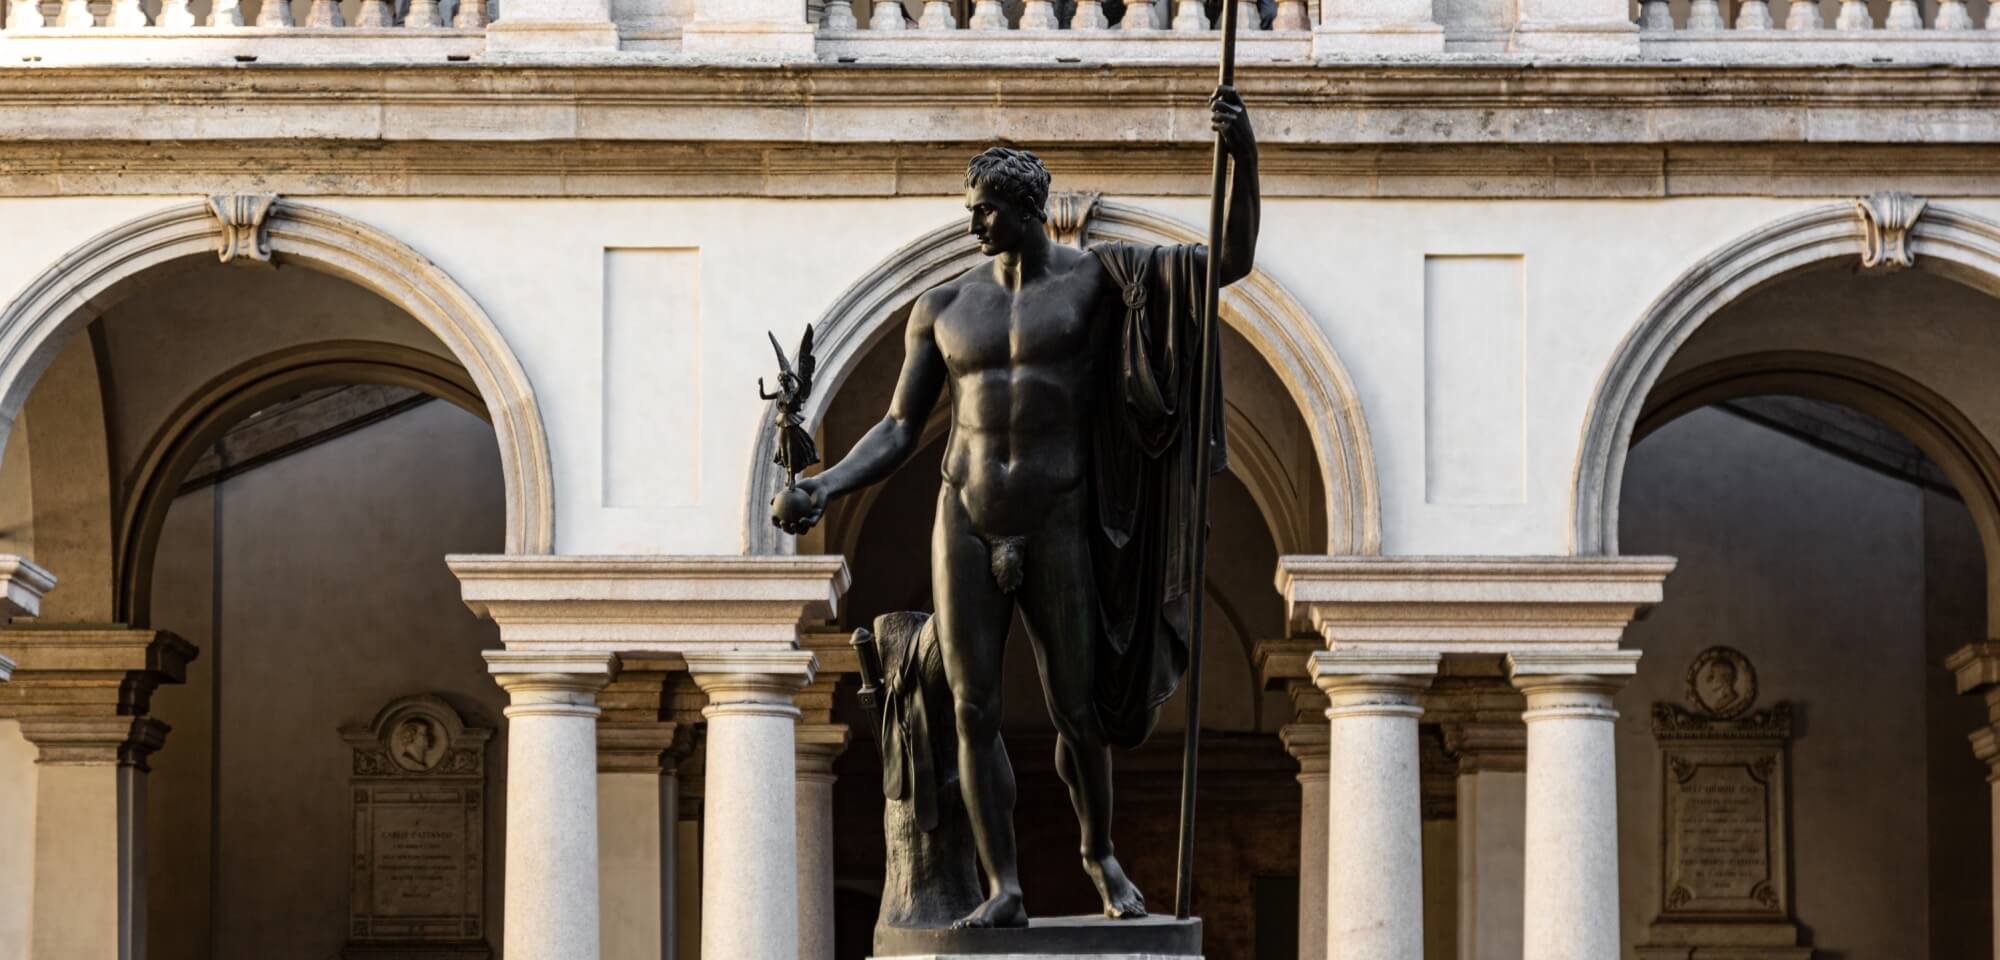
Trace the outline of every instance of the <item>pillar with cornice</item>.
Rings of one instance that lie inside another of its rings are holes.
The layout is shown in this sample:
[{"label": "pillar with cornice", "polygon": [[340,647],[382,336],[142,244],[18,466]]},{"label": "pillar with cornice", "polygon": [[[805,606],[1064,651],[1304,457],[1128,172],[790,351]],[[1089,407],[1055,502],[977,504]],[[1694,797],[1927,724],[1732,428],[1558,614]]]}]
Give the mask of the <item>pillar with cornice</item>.
[{"label": "pillar with cornice", "polygon": [[1521,718],[1525,700],[1508,682],[1504,661],[1492,656],[1447,658],[1441,676],[1426,696],[1426,718],[1439,724],[1445,748],[1456,768],[1457,878],[1458,960],[1516,960],[1522,953],[1523,834],[1525,823],[1525,773],[1527,733]]},{"label": "pillar with cornice", "polygon": [[[845,562],[839,557],[783,556],[457,556],[448,558],[469,607],[497,622],[506,651],[488,657],[593,657],[608,664],[680,661],[704,696],[701,955],[708,960],[798,955],[796,695],[814,678],[815,657],[799,647],[800,624],[832,618],[848,582]],[[507,939],[512,956],[515,924],[543,922],[541,906],[515,896],[514,851],[525,826],[529,837],[559,821],[589,839],[589,848],[575,855],[588,864],[590,902],[551,920],[561,930],[551,943],[591,944],[589,954],[564,946],[520,953],[540,959],[595,958],[599,930],[596,805],[593,798],[588,823],[527,808],[518,813],[530,823],[517,824],[512,794],[510,773]],[[596,729],[566,748],[571,760],[552,772],[564,785],[534,789],[596,792]]]},{"label": "pillar with cornice", "polygon": [[196,648],[173,633],[108,626],[73,627],[40,625],[0,630],[0,650],[17,665],[12,681],[0,687],[0,718],[18,720],[22,736],[37,748],[34,863],[28,960],[110,960],[144,955],[146,920],[145,816],[148,757],[164,745],[169,726],[149,716],[151,694],[162,683],[182,683]]},{"label": "pillar with cornice", "polygon": [[[1282,559],[1277,582],[1292,622],[1310,622],[1328,650],[1314,655],[1315,674],[1331,700],[1328,957],[1412,957],[1421,956],[1421,877],[1407,877],[1419,858],[1415,728],[1419,696],[1443,655],[1509,655],[1511,681],[1526,695],[1527,740],[1523,859],[1530,881],[1521,888],[1525,960],[1609,957],[1618,952],[1615,784],[1609,694],[1634,668],[1638,653],[1617,650],[1624,629],[1636,615],[1660,601],[1671,558],[1593,557],[1292,557]],[[1389,878],[1374,890],[1357,890],[1343,908],[1340,877],[1348,873]],[[1370,764],[1386,766],[1378,783],[1344,789],[1344,772]],[[1361,842],[1343,834],[1378,820],[1386,836]],[[1361,930],[1365,952],[1342,940],[1348,930]],[[1399,724],[1410,728],[1407,755],[1400,743]],[[1381,861],[1393,847],[1408,865]],[[1348,862],[1349,846],[1371,858]],[[1348,749],[1361,751],[1361,759],[1342,759]],[[1400,762],[1409,757],[1408,790]]]},{"label": "pillar with cornice", "polygon": [[1294,709],[1294,720],[1280,728],[1279,736],[1287,751],[1299,764],[1300,797],[1297,954],[1303,960],[1318,960],[1327,956],[1326,934],[1328,810],[1328,756],[1327,697],[1311,679],[1311,659],[1319,644],[1311,639],[1275,639],[1256,642],[1253,657],[1262,689],[1285,691]]},{"label": "pillar with cornice", "polygon": [[599,872],[601,947],[603,960],[661,960],[672,956],[676,932],[674,911],[679,780],[677,767],[692,746],[692,727],[678,719],[669,686],[681,663],[678,657],[633,654],[622,657],[619,675],[598,697],[603,713],[597,725],[599,813]]},{"label": "pillar with cornice", "polygon": [[1993,829],[1991,839],[1991,867],[1993,879],[1995,955],[2000,957],[2000,642],[1989,641],[1966,645],[1946,658],[1945,666],[1952,671],[1959,694],[1983,696],[1988,708],[1988,724],[1968,734],[1975,757],[1987,764]]}]

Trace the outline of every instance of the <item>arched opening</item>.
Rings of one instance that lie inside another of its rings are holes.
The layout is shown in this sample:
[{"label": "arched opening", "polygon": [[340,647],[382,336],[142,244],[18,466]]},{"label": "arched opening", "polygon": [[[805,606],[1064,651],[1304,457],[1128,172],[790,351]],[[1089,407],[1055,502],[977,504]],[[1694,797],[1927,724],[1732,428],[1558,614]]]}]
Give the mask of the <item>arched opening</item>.
[{"label": "arched opening", "polygon": [[[1372,464],[1358,401],[1323,336],[1285,290],[1268,277],[1255,274],[1225,295],[1222,343],[1230,467],[1213,485],[1204,662],[1202,809],[1198,837],[1203,865],[1194,893],[1209,924],[1205,948],[1214,956],[1253,956],[1259,929],[1295,931],[1298,796],[1297,767],[1276,734],[1295,714],[1284,691],[1264,689],[1254,652],[1258,642],[1285,638],[1288,626],[1269,579],[1281,553],[1376,553],[1380,540]],[[854,572],[840,627],[852,630],[891,610],[930,610],[929,541],[947,427],[942,404],[927,425],[918,456],[894,477],[865,493],[833,504],[820,528],[795,542],[768,528],[766,503],[783,479],[763,458],[771,447],[769,434],[759,443],[746,512],[746,541],[753,552],[843,553]],[[900,368],[908,306],[919,293],[984,260],[956,223],[911,244],[858,284],[816,326],[821,366],[808,416],[829,463],[881,418]],[[1006,743],[1021,787],[1016,817],[1030,912],[1041,916],[1096,912],[1096,894],[1078,868],[1076,826],[1068,794],[1053,767],[1054,735],[1028,641],[1018,621],[1008,643],[1004,683]],[[1120,859],[1159,908],[1171,898],[1185,690],[1164,708],[1159,729],[1145,747],[1115,757]],[[871,741],[859,735],[840,761],[836,809],[839,956],[864,956],[882,879],[880,773]],[[1086,241],[1194,242],[1196,232],[1134,207],[1100,202],[1083,232]],[[835,699],[835,719],[864,728],[858,708],[844,691]]]},{"label": "arched opening", "polygon": [[[153,694],[149,714],[172,728],[132,817],[149,908],[131,937],[157,959],[339,954],[357,940],[357,749],[350,737],[402,699],[427,697],[430,735],[461,737],[469,725],[495,734],[473,753],[484,770],[452,840],[433,852],[448,857],[419,914],[450,900],[468,940],[500,944],[506,696],[488,678],[478,652],[495,645],[492,625],[466,615],[445,554],[547,551],[552,541],[548,466],[532,394],[503,342],[474,302],[422,257],[362,225],[307,207],[277,204],[257,235],[272,265],[218,263],[229,229],[204,207],[178,208],[110,232],[58,263],[0,315],[0,386],[10,428],[0,469],[0,548],[39,560],[63,578],[37,627],[114,622],[174,632],[199,650],[184,683]],[[34,782],[33,750],[11,722],[0,725],[0,762],[23,762],[0,777]]]},{"label": "arched opening", "polygon": [[[2000,283],[1971,271],[1996,249],[1992,227],[1947,210],[1930,210],[1909,235],[1919,269],[1890,273],[1857,270],[1865,234],[1859,219],[1828,208],[1763,230],[1689,272],[1629,340],[1598,398],[1630,403],[1596,408],[1579,479],[1578,545],[1589,551],[1670,554],[1681,560],[1661,607],[1627,631],[1628,645],[1646,651],[1636,678],[1617,696],[1624,949],[1691,934],[1671,909],[1721,888],[1720,873],[1690,883],[1688,771],[1671,763],[1675,733],[1659,710],[1701,708],[1709,678],[1697,670],[1713,647],[1733,648],[1755,668],[1748,711],[1789,709],[1782,776],[1757,782],[1784,808],[1777,836],[1760,819],[1745,835],[1771,845],[1717,858],[1772,890],[1769,923],[1827,955],[1991,956],[1992,871],[1988,772],[1965,739],[1989,723],[1983,703],[1958,694],[1948,659],[1991,635],[2000,398],[1986,371],[2000,346]],[[1624,421],[1630,452],[1612,455],[1598,426]],[[1741,713],[1736,728],[1766,720]]]}]

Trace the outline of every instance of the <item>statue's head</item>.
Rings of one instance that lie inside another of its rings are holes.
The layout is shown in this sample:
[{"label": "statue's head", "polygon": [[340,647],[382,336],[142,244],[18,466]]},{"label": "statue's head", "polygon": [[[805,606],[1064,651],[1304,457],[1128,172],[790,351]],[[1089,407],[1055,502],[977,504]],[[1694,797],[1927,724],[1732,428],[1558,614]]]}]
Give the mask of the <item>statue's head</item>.
[{"label": "statue's head", "polygon": [[1032,152],[1006,147],[993,147],[973,158],[967,168],[965,204],[971,215],[969,227],[971,234],[979,239],[982,252],[991,255],[1019,250],[1025,237],[1043,232],[1050,178],[1042,162]]}]

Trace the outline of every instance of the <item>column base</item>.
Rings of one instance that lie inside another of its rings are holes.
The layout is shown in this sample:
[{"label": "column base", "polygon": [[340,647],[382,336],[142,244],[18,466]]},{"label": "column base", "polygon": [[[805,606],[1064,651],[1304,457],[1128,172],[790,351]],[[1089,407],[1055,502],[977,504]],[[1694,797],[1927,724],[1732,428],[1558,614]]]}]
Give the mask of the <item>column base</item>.
[{"label": "column base", "polygon": [[706,23],[696,22],[684,26],[682,32],[682,51],[688,53],[745,54],[775,56],[790,59],[810,59],[815,56],[816,26],[807,23],[715,22]]},{"label": "column base", "polygon": [[1524,20],[1515,27],[1510,47],[1516,51],[1540,52],[1600,56],[1637,56],[1640,51],[1640,31],[1637,24],[1623,20],[1563,21]]},{"label": "column base", "polygon": [[1441,25],[1431,22],[1360,20],[1336,20],[1319,24],[1313,28],[1313,55],[1317,57],[1355,55],[1442,53],[1444,49],[1444,31]]},{"label": "column base", "polygon": [[879,926],[875,929],[873,960],[1117,960],[1201,960],[1201,919],[1180,920],[1170,916],[1153,916],[1132,920],[1112,920],[1093,915],[1033,919],[1027,928],[981,929],[910,928]]},{"label": "column base", "polygon": [[608,22],[501,20],[486,27],[486,49],[488,53],[536,53],[594,51],[616,51],[619,47],[619,36],[615,24]]}]

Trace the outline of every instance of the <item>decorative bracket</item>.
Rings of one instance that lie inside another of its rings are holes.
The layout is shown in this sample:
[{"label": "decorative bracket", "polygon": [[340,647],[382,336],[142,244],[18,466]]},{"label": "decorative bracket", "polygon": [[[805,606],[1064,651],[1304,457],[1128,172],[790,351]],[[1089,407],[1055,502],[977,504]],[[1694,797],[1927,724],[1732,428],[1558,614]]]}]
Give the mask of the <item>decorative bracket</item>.
[{"label": "decorative bracket", "polygon": [[1091,218],[1101,197],[1098,192],[1062,192],[1050,196],[1048,205],[1049,211],[1048,230],[1055,241],[1082,248]]},{"label": "decorative bracket", "polygon": [[240,259],[246,263],[270,265],[273,259],[266,226],[268,215],[278,199],[277,194],[236,194],[232,195],[213,195],[209,197],[210,210],[223,228],[217,251],[221,262],[228,263]]},{"label": "decorative bracket", "polygon": [[1910,193],[1875,193],[1854,203],[1864,226],[1864,246],[1861,263],[1863,269],[1900,270],[1914,265],[1915,257],[1909,246],[1910,233],[1929,202]]}]

